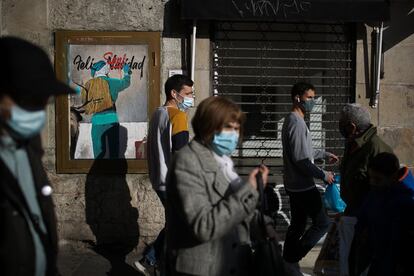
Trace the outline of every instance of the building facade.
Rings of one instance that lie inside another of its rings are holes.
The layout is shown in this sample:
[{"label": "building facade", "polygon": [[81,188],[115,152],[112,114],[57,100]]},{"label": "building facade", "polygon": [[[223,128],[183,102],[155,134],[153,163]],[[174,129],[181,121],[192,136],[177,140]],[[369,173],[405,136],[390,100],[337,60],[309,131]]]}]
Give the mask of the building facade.
[{"label": "building facade", "polygon": [[[414,6],[412,1],[395,0],[390,3],[390,19],[384,22],[382,61],[379,101],[376,108],[371,108],[375,84],[375,28],[379,22],[356,22],[330,19],[323,22],[293,21],[229,20],[222,18],[215,20],[196,20],[197,31],[194,80],[195,80],[196,105],[203,99],[211,95],[221,95],[230,97],[241,105],[248,115],[245,142],[235,155],[240,173],[243,174],[263,160],[271,166],[274,182],[283,204],[277,215],[281,226],[285,227],[290,219],[282,188],[280,159],[281,153],[280,132],[283,115],[288,111],[290,104],[288,95],[290,87],[297,80],[307,80],[313,82],[320,97],[315,112],[308,118],[316,146],[341,154],[343,142],[337,129],[337,120],[341,106],[345,103],[354,101],[368,107],[383,139],[392,146],[401,161],[410,167],[414,166],[414,52]],[[56,132],[60,125],[56,123],[55,104],[52,100],[48,106],[48,124],[42,136],[46,151],[44,163],[52,183],[59,224],[58,229],[61,240],[88,240],[106,243],[127,242],[135,246],[151,241],[162,227],[164,222],[163,209],[152,189],[147,174],[96,175],[86,174],[57,174],[56,169]],[[191,35],[193,31],[193,20],[181,20],[183,11],[177,1],[124,0],[120,1],[38,0],[2,0],[0,8],[0,34],[18,36],[38,44],[49,53],[51,60],[55,57],[54,32],[61,30],[124,31],[143,32],[155,31],[161,33],[161,67],[160,84],[161,89],[171,70],[183,70],[191,73]],[[305,10],[312,1],[279,1],[295,3]],[[274,7],[253,6],[253,10],[264,13]],[[158,95],[162,103],[165,99],[162,88]]]}]

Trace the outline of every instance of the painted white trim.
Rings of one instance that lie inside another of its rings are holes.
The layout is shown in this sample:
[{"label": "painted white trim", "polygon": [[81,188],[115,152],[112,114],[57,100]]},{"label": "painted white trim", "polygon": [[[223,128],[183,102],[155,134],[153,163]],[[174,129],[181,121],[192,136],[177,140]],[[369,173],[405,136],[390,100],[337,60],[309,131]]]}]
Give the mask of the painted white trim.
[{"label": "painted white trim", "polygon": [[377,61],[376,68],[376,75],[375,94],[375,98],[372,107],[374,108],[378,108],[380,92],[380,79],[381,69],[382,53],[383,33],[383,23],[382,21],[380,25],[377,29],[377,34],[379,37],[378,41],[376,57]]},{"label": "painted white trim", "polygon": [[197,27],[196,20],[194,20],[193,23],[192,43],[192,50],[191,67],[191,78],[194,82],[195,78],[195,66],[196,48],[196,39]]}]

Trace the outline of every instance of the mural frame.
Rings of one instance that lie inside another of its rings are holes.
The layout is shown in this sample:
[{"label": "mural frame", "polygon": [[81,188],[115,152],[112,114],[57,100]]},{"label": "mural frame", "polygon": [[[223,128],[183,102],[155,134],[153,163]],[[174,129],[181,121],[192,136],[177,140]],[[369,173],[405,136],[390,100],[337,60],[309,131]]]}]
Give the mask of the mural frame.
[{"label": "mural frame", "polygon": [[[160,44],[161,36],[160,32],[126,32],[121,31],[117,32],[101,31],[55,31],[55,71],[58,79],[68,84],[68,58],[69,48],[70,44],[83,45],[148,45],[148,93],[147,104],[148,108],[147,112],[149,120],[151,114],[160,105]],[[55,98],[56,144],[56,167],[57,173],[88,173],[93,171],[93,173],[148,173],[147,159],[71,159],[70,154],[70,118],[69,97],[66,95],[62,95]]]}]

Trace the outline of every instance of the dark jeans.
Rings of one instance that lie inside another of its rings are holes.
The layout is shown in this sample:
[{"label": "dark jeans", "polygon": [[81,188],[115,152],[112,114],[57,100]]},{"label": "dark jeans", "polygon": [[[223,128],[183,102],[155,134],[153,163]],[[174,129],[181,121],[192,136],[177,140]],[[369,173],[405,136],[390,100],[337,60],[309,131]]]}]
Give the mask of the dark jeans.
[{"label": "dark jeans", "polygon": [[[165,235],[165,226],[160,232],[155,240],[153,245],[155,250],[155,254],[157,261],[160,261],[161,259],[164,247]],[[156,191],[157,194],[161,202],[165,209],[166,193],[165,191]]]},{"label": "dark jeans", "polygon": [[[330,223],[330,221],[323,206],[320,194],[316,187],[314,189],[302,192],[292,192],[286,191],[290,198],[291,218],[291,223],[288,229],[285,240],[283,256],[286,261],[291,263],[295,263],[301,260],[316,244],[327,231]],[[307,218],[311,218],[312,222],[311,226],[306,230]]]}]

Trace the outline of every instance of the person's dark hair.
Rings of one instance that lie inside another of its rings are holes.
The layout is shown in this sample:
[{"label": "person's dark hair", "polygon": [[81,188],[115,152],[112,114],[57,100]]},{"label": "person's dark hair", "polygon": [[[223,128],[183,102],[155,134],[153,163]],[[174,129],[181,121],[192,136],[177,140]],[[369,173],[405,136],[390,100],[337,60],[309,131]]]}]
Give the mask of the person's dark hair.
[{"label": "person's dark hair", "polygon": [[374,171],[382,174],[388,177],[389,177],[395,174],[399,171],[400,165],[399,160],[395,154],[386,152],[383,152],[374,157],[369,164],[368,168]]},{"label": "person's dark hair", "polygon": [[[243,124],[245,120],[245,116],[238,105],[226,98],[213,96],[204,100],[200,103],[192,120],[192,125],[195,135],[194,139],[205,145],[210,145],[215,133],[221,131],[225,124],[231,122],[236,122],[240,124],[240,137],[242,137],[243,131]],[[239,139],[240,142],[243,139]]]},{"label": "person's dark hair", "polygon": [[180,75],[178,74],[170,77],[167,80],[164,87],[165,89],[166,99],[171,101],[172,97],[171,92],[173,90],[177,90],[175,91],[179,92],[185,84],[186,85],[192,87],[194,83],[193,82],[190,78],[184,75]]},{"label": "person's dark hair", "polygon": [[291,100],[294,101],[295,101],[295,97],[297,96],[301,97],[303,95],[309,90],[315,90],[315,88],[312,84],[304,82],[298,82],[292,87],[291,92]]}]

